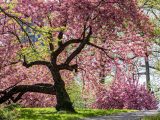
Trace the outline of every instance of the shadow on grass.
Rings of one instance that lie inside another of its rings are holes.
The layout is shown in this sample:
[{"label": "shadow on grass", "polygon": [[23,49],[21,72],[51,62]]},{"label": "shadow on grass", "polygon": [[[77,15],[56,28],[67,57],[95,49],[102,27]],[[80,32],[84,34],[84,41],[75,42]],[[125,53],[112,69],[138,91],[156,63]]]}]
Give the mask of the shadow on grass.
[{"label": "shadow on grass", "polygon": [[81,118],[90,117],[106,115],[115,114],[122,112],[128,112],[128,110],[102,110],[86,109],[76,109],[77,113],[73,114],[74,113],[67,113],[63,112],[61,113],[55,111],[55,109],[47,108],[32,108],[24,109],[26,108],[22,109],[24,108],[20,109],[19,108],[20,114],[20,119],[18,120],[79,120]]},{"label": "shadow on grass", "polygon": [[81,117],[80,116],[76,114],[72,114],[66,113],[67,114],[62,113],[58,113],[53,111],[54,112],[47,111],[49,112],[45,111],[47,112],[41,111],[37,111],[30,109],[23,109],[21,110],[20,111],[20,118],[18,119],[23,120],[77,120]]}]

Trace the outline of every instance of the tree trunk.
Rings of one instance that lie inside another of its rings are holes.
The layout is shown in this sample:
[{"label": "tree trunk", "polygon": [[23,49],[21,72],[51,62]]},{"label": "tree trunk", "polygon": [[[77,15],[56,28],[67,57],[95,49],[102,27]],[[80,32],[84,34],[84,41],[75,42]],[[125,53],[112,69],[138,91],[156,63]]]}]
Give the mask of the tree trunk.
[{"label": "tree trunk", "polygon": [[57,101],[56,110],[58,111],[62,111],[75,112],[74,107],[73,109],[72,103],[68,94],[65,88],[65,84],[61,77],[60,72],[59,70],[55,69],[52,71],[52,75],[55,83],[54,85],[56,93],[56,97]]},{"label": "tree trunk", "polygon": [[146,85],[148,90],[151,91],[151,86],[150,75],[149,62],[148,55],[146,55],[145,60],[146,74]]}]

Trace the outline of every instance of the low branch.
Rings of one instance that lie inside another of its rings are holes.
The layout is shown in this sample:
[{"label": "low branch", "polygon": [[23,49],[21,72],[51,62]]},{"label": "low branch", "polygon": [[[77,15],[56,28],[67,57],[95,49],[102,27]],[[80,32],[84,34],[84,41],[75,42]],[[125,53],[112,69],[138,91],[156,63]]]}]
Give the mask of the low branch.
[{"label": "low branch", "polygon": [[[47,94],[53,95],[57,94],[55,92],[54,86],[52,84],[48,84],[40,83],[39,84],[29,85],[17,85],[11,88],[0,92],[1,95],[0,100],[0,104],[1,104],[9,100],[10,98],[13,102],[17,102],[20,98],[21,100],[22,95],[23,95],[28,92],[33,92]],[[16,95],[17,94],[19,95],[14,99],[13,100],[14,96],[12,95]]]}]

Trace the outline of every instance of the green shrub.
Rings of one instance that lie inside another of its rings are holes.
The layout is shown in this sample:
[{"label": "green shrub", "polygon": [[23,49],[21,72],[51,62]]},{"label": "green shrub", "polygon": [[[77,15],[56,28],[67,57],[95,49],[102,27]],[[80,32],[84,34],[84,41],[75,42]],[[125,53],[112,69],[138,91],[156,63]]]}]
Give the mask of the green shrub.
[{"label": "green shrub", "polygon": [[4,106],[0,106],[0,120],[16,120],[18,118],[19,114],[18,110],[17,112],[15,108],[19,108],[20,106],[16,104],[10,104],[12,105]]},{"label": "green shrub", "polygon": [[11,104],[5,107],[7,109],[11,111],[15,109],[16,108],[21,108],[21,105],[16,103],[12,103],[14,104]]}]

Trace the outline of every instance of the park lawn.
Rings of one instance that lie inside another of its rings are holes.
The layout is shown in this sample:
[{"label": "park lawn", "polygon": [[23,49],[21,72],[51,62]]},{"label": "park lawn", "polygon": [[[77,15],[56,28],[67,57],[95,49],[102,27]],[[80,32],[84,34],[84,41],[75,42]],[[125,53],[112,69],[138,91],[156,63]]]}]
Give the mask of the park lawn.
[{"label": "park lawn", "polygon": [[19,110],[20,115],[18,120],[76,120],[87,117],[99,116],[104,115],[108,115],[115,114],[123,112],[131,112],[135,110],[117,110],[119,109],[106,110],[90,109],[76,109],[77,113],[76,114],[66,113],[60,112],[62,113],[57,113],[55,109],[53,108],[17,108],[18,112]]},{"label": "park lawn", "polygon": [[160,114],[153,116],[147,116],[142,119],[143,120],[160,120]]}]

